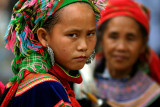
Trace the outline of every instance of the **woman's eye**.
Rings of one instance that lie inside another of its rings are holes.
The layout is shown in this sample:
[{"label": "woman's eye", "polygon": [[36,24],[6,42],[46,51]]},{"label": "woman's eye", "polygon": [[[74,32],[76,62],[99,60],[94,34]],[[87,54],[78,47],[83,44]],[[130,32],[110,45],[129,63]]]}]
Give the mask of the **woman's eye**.
[{"label": "woman's eye", "polygon": [[135,35],[131,34],[128,34],[127,36],[127,40],[132,41],[136,40],[135,39]]},{"label": "woman's eye", "polygon": [[110,34],[109,37],[111,39],[117,39],[118,37],[118,35],[116,34]]},{"label": "woman's eye", "polygon": [[115,39],[117,39],[117,36],[115,35],[111,35],[110,38]]},{"label": "woman's eye", "polygon": [[111,39],[115,40],[119,37],[119,33],[115,32],[110,32],[107,34],[109,39]]},{"label": "woman's eye", "polygon": [[133,41],[135,39],[133,37],[129,37],[127,38],[129,41]]}]

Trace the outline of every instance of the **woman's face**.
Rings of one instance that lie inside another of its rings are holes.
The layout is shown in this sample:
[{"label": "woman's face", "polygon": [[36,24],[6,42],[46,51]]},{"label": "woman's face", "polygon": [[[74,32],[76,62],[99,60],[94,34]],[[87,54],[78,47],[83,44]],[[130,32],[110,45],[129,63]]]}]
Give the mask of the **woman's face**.
[{"label": "woman's face", "polygon": [[105,29],[102,39],[102,46],[105,57],[107,61],[106,65],[108,69],[116,70],[121,71],[127,70],[127,71],[132,69],[133,66],[139,57],[142,52],[144,51],[145,47],[143,40],[142,34],[140,30],[139,26],[137,22],[131,18],[124,16],[117,16],[109,21]]},{"label": "woman's face", "polygon": [[95,17],[94,12],[91,7],[88,6],[88,4],[82,3],[73,3],[63,8],[63,9],[60,15],[60,19],[56,25],[52,28],[50,35],[48,39],[48,44],[53,50],[55,56],[55,61],[62,66],[67,70],[78,70],[82,68],[91,54],[95,46],[96,42],[96,21]]}]

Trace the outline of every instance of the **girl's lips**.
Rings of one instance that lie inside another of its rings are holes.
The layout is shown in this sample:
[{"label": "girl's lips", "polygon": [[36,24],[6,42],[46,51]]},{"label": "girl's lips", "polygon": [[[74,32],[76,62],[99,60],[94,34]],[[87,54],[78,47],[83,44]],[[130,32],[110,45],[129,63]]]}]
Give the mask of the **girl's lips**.
[{"label": "girl's lips", "polygon": [[73,58],[79,61],[83,61],[87,59],[87,57],[85,56],[81,56],[79,57]]}]

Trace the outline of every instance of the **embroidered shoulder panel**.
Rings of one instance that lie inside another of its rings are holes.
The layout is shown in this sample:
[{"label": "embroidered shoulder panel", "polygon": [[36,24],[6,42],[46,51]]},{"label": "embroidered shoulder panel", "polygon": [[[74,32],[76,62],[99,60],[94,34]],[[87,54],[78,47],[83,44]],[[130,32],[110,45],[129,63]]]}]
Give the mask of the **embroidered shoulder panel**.
[{"label": "embroidered shoulder panel", "polygon": [[32,73],[30,74],[22,80],[22,81],[19,85],[17,91],[15,95],[15,97],[20,95],[32,88],[37,85],[44,82],[49,81],[54,81],[61,82],[54,76],[49,74],[39,73],[34,74],[36,73]]},{"label": "embroidered shoulder panel", "polygon": [[55,105],[53,106],[56,107],[72,107],[72,105],[70,103],[66,102],[65,102],[62,100],[61,100]]},{"label": "embroidered shoulder panel", "polygon": [[9,82],[5,85],[6,89],[11,87],[13,84],[13,82]]}]

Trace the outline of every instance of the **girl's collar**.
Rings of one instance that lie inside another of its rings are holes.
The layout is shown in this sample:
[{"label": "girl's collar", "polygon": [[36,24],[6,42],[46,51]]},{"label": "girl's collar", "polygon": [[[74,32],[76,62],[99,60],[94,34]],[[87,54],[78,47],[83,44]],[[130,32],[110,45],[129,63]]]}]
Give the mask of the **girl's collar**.
[{"label": "girl's collar", "polygon": [[81,83],[82,82],[82,78],[80,74],[78,74],[75,76],[70,75],[66,70],[59,65],[55,63],[53,67],[52,65],[52,68],[48,71],[51,73],[56,76],[58,76],[58,79],[61,78],[68,81],[77,83]]}]

